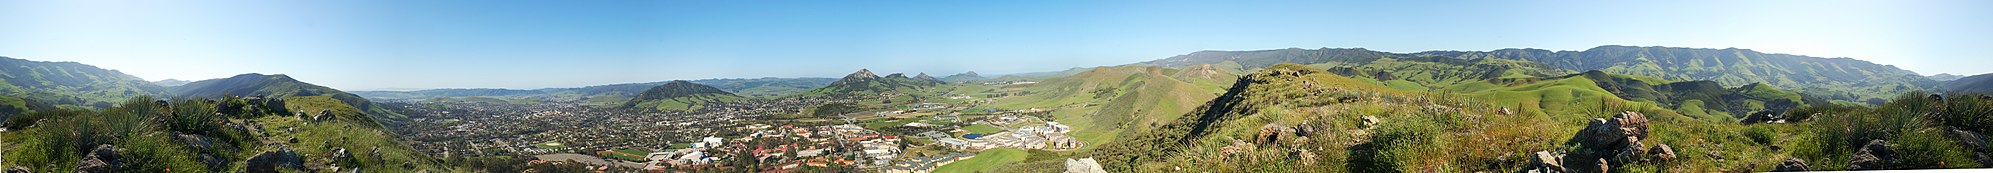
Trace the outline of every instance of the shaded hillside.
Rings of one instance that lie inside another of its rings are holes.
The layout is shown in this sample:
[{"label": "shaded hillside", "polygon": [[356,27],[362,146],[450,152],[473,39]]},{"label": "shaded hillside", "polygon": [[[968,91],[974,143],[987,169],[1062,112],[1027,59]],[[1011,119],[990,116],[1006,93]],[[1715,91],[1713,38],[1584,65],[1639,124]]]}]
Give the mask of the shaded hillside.
[{"label": "shaded hillside", "polygon": [[764,78],[717,79],[709,79],[691,80],[690,82],[714,87],[724,91],[744,96],[755,97],[771,97],[794,94],[804,92],[814,88],[822,87],[839,80],[835,78],[821,78],[817,77],[795,78],[779,78],[768,77]]},{"label": "shaded hillside", "polygon": [[1593,81],[1601,88],[1623,99],[1634,101],[1655,102],[1684,114],[1699,117],[1726,117],[1743,118],[1746,114],[1762,111],[1774,113],[1783,113],[1790,109],[1808,105],[1831,104],[1824,100],[1801,94],[1783,91],[1767,85],[1755,83],[1735,88],[1726,88],[1714,82],[1706,81],[1664,82],[1653,79],[1640,79],[1633,76],[1609,74],[1601,71],[1586,71],[1588,72],[1556,78],[1582,77]]},{"label": "shaded hillside", "polygon": [[0,57],[0,107],[0,111],[11,109],[16,110],[27,108],[26,99],[44,104],[76,108],[109,106],[130,97],[145,95],[157,95],[163,93],[164,89],[140,78],[116,71],[74,62],[48,62]]},{"label": "shaded hillside", "polygon": [[1958,79],[1944,82],[1940,87],[1943,91],[1950,92],[1978,93],[1983,94],[1993,94],[1993,73],[1989,73],[1959,78]]},{"label": "shaded hillside", "polygon": [[680,80],[681,81],[672,81],[646,90],[623,104],[623,108],[681,111],[698,109],[707,104],[728,102],[746,99],[710,86],[702,85]]}]

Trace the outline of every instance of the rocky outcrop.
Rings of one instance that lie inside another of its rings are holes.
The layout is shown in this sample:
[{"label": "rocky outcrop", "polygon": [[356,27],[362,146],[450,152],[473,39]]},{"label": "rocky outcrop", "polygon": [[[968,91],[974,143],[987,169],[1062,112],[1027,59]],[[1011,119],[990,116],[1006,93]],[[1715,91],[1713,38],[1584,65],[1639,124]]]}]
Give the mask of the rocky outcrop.
[{"label": "rocky outcrop", "polygon": [[1952,134],[1954,138],[1958,139],[1962,143],[1974,149],[1981,149],[1987,147],[1987,142],[1984,136],[1971,131],[1969,131],[1955,127],[1949,127],[1945,128]]},{"label": "rocky outcrop", "polygon": [[299,170],[303,169],[303,162],[301,157],[293,151],[287,147],[281,147],[275,151],[268,151],[260,153],[254,156],[245,163],[245,169],[249,172],[275,172],[279,166]]},{"label": "rocky outcrop", "polygon": [[1627,163],[1643,161],[1646,159],[1645,154],[1648,152],[1644,145],[1640,143],[1638,138],[1634,137],[1626,137],[1624,140],[1625,145],[1619,148],[1617,152],[1614,152],[1613,156],[1611,157],[1614,162],[1623,163]]},{"label": "rocky outcrop", "polygon": [[320,122],[329,121],[334,119],[337,117],[329,110],[324,110],[326,111],[322,111],[316,115],[309,118],[311,119],[308,119],[312,122]]},{"label": "rocky outcrop", "polygon": [[1772,171],[1777,172],[1803,172],[1810,171],[1810,169],[1803,159],[1795,158],[1788,158],[1774,168]]},{"label": "rocky outcrop", "polygon": [[[1566,165],[1582,165],[1578,167],[1569,167],[1563,172],[1604,172],[1610,169],[1610,165],[1624,165],[1635,163],[1658,161],[1670,161],[1678,157],[1671,147],[1664,144],[1660,144],[1650,147],[1641,141],[1649,134],[1649,120],[1643,115],[1637,112],[1624,112],[1609,118],[1601,118],[1595,119],[1573,137],[1571,142],[1577,143],[1583,150],[1564,156],[1559,161],[1574,161],[1562,163]],[[1532,161],[1542,162],[1541,159]]]},{"label": "rocky outcrop", "polygon": [[1291,127],[1278,124],[1267,124],[1262,127],[1254,140],[1254,144],[1263,145],[1275,143],[1279,142],[1283,134],[1293,134],[1295,130]]},{"label": "rocky outcrop", "polygon": [[1851,158],[1848,170],[1877,170],[1890,169],[1888,166],[1896,162],[1894,154],[1890,149],[1887,141],[1878,139],[1871,141],[1858,150]]},{"label": "rocky outcrop", "polygon": [[125,166],[123,160],[122,156],[118,153],[118,149],[113,145],[107,144],[103,144],[96,147],[87,154],[83,159],[78,162],[77,172],[102,173],[114,172],[121,169]]},{"label": "rocky outcrop", "polygon": [[[1580,132],[1585,141],[1585,145],[1597,149],[1613,149],[1622,148],[1630,142],[1636,142],[1640,139],[1646,138],[1648,133],[1648,121],[1642,114],[1635,112],[1623,112],[1610,119],[1594,119],[1593,122]],[[1629,141],[1627,137],[1634,137]]]}]

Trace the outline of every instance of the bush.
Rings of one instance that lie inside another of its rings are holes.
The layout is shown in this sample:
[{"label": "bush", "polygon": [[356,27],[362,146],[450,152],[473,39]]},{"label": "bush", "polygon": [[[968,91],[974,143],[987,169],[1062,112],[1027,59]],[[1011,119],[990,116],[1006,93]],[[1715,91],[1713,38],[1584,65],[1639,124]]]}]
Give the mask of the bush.
[{"label": "bush", "polygon": [[1769,145],[1776,141],[1776,139],[1779,134],[1777,131],[1768,126],[1759,125],[1757,126],[1750,126],[1743,131],[1744,136],[1751,139],[1752,141],[1762,145]]}]

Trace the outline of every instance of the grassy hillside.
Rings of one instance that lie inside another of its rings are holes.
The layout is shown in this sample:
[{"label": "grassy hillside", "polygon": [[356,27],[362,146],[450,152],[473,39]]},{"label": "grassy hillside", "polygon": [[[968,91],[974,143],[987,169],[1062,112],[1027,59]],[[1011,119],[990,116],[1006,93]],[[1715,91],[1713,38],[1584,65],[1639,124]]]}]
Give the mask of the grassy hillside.
[{"label": "grassy hillside", "polygon": [[[1218,85],[1229,85],[1230,76],[1236,76],[1225,71],[1187,71],[1151,66],[1119,66],[1115,67],[1098,67],[1072,75],[1049,79],[1021,88],[1026,94],[998,99],[992,106],[1009,109],[1025,109],[1036,108],[1050,110],[1050,115],[1053,120],[1073,126],[1076,131],[1070,134],[1090,144],[1108,142],[1130,130],[1138,131],[1175,119],[1201,102],[1216,96],[1222,88]],[[1186,73],[1215,73],[1210,75]]]},{"label": "grassy hillside", "polygon": [[388,121],[398,121],[408,117],[379,107],[375,107],[374,103],[360,96],[335,89],[303,82],[282,74],[268,75],[253,73],[249,73],[221,79],[202,80],[170,88],[169,93],[177,97],[200,98],[214,98],[226,96],[259,96],[269,98],[283,98],[299,96],[327,96],[363,111],[368,115]]},{"label": "grassy hillside", "polygon": [[[295,172],[328,171],[335,165],[349,171],[357,167],[368,171],[411,172],[419,170],[448,171],[448,167],[441,165],[425,154],[417,152],[398,142],[395,137],[362,111],[329,96],[293,96],[280,101],[268,100],[256,101],[233,97],[226,97],[214,103],[194,100],[156,101],[150,97],[135,97],[113,107],[95,110],[41,111],[24,117],[45,119],[24,129],[0,133],[0,137],[9,140],[5,162],[9,165],[20,165],[38,172],[71,172],[90,150],[102,143],[116,148],[126,166],[113,168],[114,172],[231,172],[247,170],[253,163],[247,161],[261,153],[287,150],[303,157],[298,164],[304,169],[278,168]],[[291,115],[292,111],[331,112],[326,120],[312,120]],[[334,150],[344,149],[350,155],[335,158]]]},{"label": "grassy hillside", "polygon": [[[0,103],[7,105],[23,105],[22,101],[4,101],[8,100],[32,100],[49,105],[73,108],[101,107],[120,102],[126,98],[144,95],[160,95],[164,89],[142,79],[114,70],[102,69],[94,66],[72,62],[46,62],[0,57],[0,96],[14,99],[0,99]],[[12,107],[18,109],[27,107]]]},{"label": "grassy hillside", "polygon": [[[1764,144],[1755,144],[1735,130],[1743,127],[1731,121],[1704,120],[1683,116],[1653,104],[1619,99],[1587,78],[1567,78],[1490,89],[1476,93],[1450,94],[1403,91],[1371,81],[1340,76],[1322,69],[1289,64],[1270,67],[1242,78],[1228,92],[1178,119],[1153,130],[1137,132],[1084,155],[1100,158],[1109,171],[1132,172],[1158,171],[1333,172],[1505,172],[1518,170],[1528,162],[1523,156],[1536,151],[1573,149],[1573,135],[1590,119],[1628,111],[1652,115],[1654,131],[1647,143],[1673,145],[1677,153],[1690,153],[1671,163],[1644,162],[1613,167],[1613,172],[1634,171],[1680,170],[1696,172],[1729,170],[1757,165],[1769,165],[1774,159],[1735,159],[1767,155]],[[1375,121],[1367,125],[1365,116]],[[1503,109],[1514,110],[1504,115]]]}]

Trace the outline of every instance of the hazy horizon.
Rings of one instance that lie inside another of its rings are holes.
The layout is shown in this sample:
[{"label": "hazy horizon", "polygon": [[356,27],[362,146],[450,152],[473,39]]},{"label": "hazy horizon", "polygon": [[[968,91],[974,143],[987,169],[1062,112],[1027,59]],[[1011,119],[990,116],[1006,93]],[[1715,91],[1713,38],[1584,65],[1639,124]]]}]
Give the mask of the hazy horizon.
[{"label": "hazy horizon", "polygon": [[894,1],[842,2],[555,2],[509,1],[483,3],[375,1],[298,2],[230,1],[144,2],[0,1],[0,8],[0,45],[0,56],[42,61],[72,61],[120,71],[150,80],[175,79],[194,81],[249,73],[282,74],[329,87],[353,90],[459,88],[535,89],[714,78],[838,77],[861,68],[881,74],[900,73],[945,76],[971,70],[988,75],[1066,70],[1070,68],[1128,64],[1204,50],[1255,50],[1297,48],[1360,48],[1399,53],[1439,50],[1485,51],[1506,48],[1580,50],[1603,45],[1733,48],[1829,58],[1846,57],[1897,67],[1927,75],[1942,73],[1969,75],[1993,72],[1979,63],[1989,59],[1975,51],[1993,45],[1992,23],[1971,21],[1993,16],[1993,1],[1886,1],[1496,2],[1428,3],[1416,2],[1277,2],[1259,3],[1114,1],[952,2]]}]

